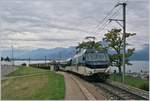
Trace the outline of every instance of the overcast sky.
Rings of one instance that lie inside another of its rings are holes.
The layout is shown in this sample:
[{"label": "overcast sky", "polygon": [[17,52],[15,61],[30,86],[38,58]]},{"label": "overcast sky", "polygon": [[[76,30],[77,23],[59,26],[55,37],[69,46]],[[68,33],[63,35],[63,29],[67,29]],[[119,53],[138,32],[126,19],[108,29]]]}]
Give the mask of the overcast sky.
[{"label": "overcast sky", "polygon": [[[112,22],[104,28],[102,26],[102,20],[108,13],[117,3],[117,2],[122,0],[0,0],[0,37],[1,43],[0,45],[1,49],[5,49],[10,48],[12,44],[16,48],[25,49],[46,48],[65,47],[74,46],[83,40],[87,36],[95,36],[97,39],[97,41],[102,39],[103,35],[109,30],[114,27],[121,28],[116,22]],[[149,37],[148,32],[148,22],[149,18],[148,16],[149,12],[148,7],[149,9],[149,0],[127,0],[127,32],[133,32],[138,34],[128,40],[131,47],[136,47],[136,49],[140,49],[148,44]],[[120,5],[114,9],[110,15],[110,17],[112,13],[112,18],[116,18],[121,19],[122,17],[122,9]],[[101,25],[98,27],[99,23]]]}]

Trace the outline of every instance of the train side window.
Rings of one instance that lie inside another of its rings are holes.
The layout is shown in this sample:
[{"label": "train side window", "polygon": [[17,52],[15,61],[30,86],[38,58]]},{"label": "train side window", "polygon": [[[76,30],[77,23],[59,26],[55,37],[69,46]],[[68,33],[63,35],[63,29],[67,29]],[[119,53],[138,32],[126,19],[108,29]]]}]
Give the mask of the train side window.
[{"label": "train side window", "polygon": [[70,66],[72,62],[72,58],[70,61]]},{"label": "train side window", "polygon": [[83,60],[84,62],[85,58],[83,55]]}]

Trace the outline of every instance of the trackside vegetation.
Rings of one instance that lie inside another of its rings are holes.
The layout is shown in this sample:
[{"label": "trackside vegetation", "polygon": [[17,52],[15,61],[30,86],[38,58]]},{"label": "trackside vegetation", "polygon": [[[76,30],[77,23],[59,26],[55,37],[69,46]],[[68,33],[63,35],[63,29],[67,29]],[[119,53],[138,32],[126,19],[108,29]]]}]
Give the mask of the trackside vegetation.
[{"label": "trackside vegetation", "polygon": [[[148,91],[149,91],[149,81],[148,80],[144,80],[137,78],[131,76],[125,75],[125,84],[135,87]],[[111,76],[110,74],[110,79],[114,81],[121,82],[122,80],[121,81],[121,76],[118,74],[112,74]]]}]

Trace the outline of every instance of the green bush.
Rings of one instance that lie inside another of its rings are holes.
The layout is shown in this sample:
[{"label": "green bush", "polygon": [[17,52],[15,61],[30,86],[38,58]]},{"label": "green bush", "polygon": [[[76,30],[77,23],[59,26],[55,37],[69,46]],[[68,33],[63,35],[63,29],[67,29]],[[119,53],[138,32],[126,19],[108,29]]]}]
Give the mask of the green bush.
[{"label": "green bush", "polygon": [[26,63],[22,63],[21,65],[23,66],[27,66]]},{"label": "green bush", "polygon": [[144,83],[144,84],[139,87],[139,88],[144,90],[149,91],[149,84],[148,83]]},{"label": "green bush", "polygon": [[[137,78],[131,76],[125,75],[125,84],[135,87],[148,91],[149,91],[149,81],[148,80],[144,80]],[[117,74],[112,74],[111,76],[110,74],[110,79],[114,81],[121,82],[122,76]]]}]

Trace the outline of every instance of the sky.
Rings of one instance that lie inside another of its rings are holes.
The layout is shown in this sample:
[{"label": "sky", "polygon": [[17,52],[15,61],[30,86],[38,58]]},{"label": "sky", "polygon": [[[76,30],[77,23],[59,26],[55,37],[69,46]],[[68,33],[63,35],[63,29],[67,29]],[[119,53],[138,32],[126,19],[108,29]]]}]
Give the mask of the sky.
[{"label": "sky", "polygon": [[[12,45],[14,48],[23,49],[27,49],[46,48],[67,47],[74,46],[78,45],[78,43],[83,41],[86,36],[96,36],[96,41],[100,41],[103,37],[105,33],[106,33],[113,28],[122,28],[116,22],[112,22],[108,23],[109,18],[122,19],[122,6],[114,7],[118,2],[122,2],[122,0],[0,0],[0,46],[1,50],[10,49]],[[127,3],[127,32],[136,33],[136,35],[126,41],[129,43],[129,47],[133,47],[139,50],[146,46],[149,42],[148,26],[149,18],[149,0],[125,0]],[[109,14],[107,19],[104,20],[105,16]],[[109,12],[112,10],[111,14]]]}]

